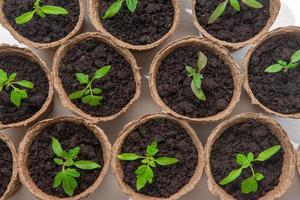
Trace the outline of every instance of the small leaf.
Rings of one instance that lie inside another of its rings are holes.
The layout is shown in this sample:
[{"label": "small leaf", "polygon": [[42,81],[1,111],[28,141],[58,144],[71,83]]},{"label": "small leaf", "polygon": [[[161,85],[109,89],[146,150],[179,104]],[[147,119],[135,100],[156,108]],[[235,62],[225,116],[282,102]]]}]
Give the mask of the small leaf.
[{"label": "small leaf", "polygon": [[17,84],[23,87],[31,89],[35,86],[34,85],[32,82],[26,80],[22,80],[18,82],[17,83]]},{"label": "small leaf", "polygon": [[37,10],[37,13],[40,17],[45,18],[46,16],[41,10]]},{"label": "small leaf", "polygon": [[12,91],[10,97],[11,101],[15,106],[19,107],[21,103],[22,98],[19,93],[18,93],[16,89],[15,89],[13,90]]},{"label": "small leaf", "polygon": [[97,79],[101,79],[103,77],[110,71],[111,67],[112,66],[108,65],[103,67],[102,67],[98,70],[95,72],[94,78]]},{"label": "small leaf", "polygon": [[17,75],[17,73],[14,73],[10,75],[8,79],[10,82],[14,81]]},{"label": "small leaf", "polygon": [[159,157],[161,158],[157,158],[155,161],[156,163],[162,166],[166,166],[173,165],[179,162],[179,160],[175,158],[163,157]]},{"label": "small leaf", "polygon": [[42,0],[37,0],[34,2],[34,6],[37,7],[40,5],[40,1]]},{"label": "small leaf", "polygon": [[150,168],[152,167],[147,166],[147,167],[145,171],[146,176],[149,183],[151,184],[153,181],[154,174],[152,169]]},{"label": "small leaf", "polygon": [[297,51],[293,54],[291,58],[291,62],[295,63],[300,61],[300,50]]},{"label": "small leaf", "polygon": [[242,166],[243,165],[248,162],[247,157],[243,154],[237,154],[236,159],[236,163]]},{"label": "small leaf", "polygon": [[265,69],[265,72],[270,73],[277,73],[283,70],[284,68],[282,65],[278,64],[274,64]]},{"label": "small leaf", "polygon": [[15,20],[16,24],[21,25],[25,24],[31,21],[35,13],[35,11],[29,11],[31,12],[27,12],[15,18]]},{"label": "small leaf", "polygon": [[1,69],[0,70],[0,83],[2,83],[6,81],[7,81],[8,77],[7,78],[7,73],[5,72]]},{"label": "small leaf", "polygon": [[255,179],[258,181],[260,181],[264,179],[264,175],[260,173],[256,173],[255,175]]},{"label": "small leaf", "polygon": [[100,101],[104,99],[103,98],[102,96],[91,96],[91,98],[89,104],[91,106],[96,106],[100,105]]},{"label": "small leaf", "polygon": [[147,155],[151,157],[155,156],[158,152],[159,150],[157,148],[157,142],[156,141],[147,146]]},{"label": "small leaf", "polygon": [[262,4],[256,0],[242,0],[242,2],[243,2],[248,6],[252,8],[263,8],[263,4]]},{"label": "small leaf", "polygon": [[143,174],[145,171],[147,167],[147,165],[141,165],[143,166],[139,166],[135,172],[136,175]]},{"label": "small leaf", "polygon": [[46,5],[41,7],[41,11],[46,14],[57,15],[67,15],[68,13],[68,12],[65,8],[56,6]]},{"label": "small leaf", "polygon": [[134,13],[137,7],[138,1],[136,0],[126,0],[126,3],[129,10],[133,13]]},{"label": "small leaf", "polygon": [[274,146],[260,153],[256,159],[254,160],[257,161],[265,161],[272,157],[274,155],[281,149],[281,145],[277,145],[275,146]]},{"label": "small leaf", "polygon": [[191,66],[187,66],[185,67],[187,72],[189,76],[192,76],[195,72],[194,68],[191,67]]},{"label": "small leaf", "polygon": [[88,84],[89,82],[89,76],[87,74],[81,73],[76,73],[76,77],[77,79],[80,83],[81,84]]},{"label": "small leaf", "polygon": [[155,161],[150,161],[149,164],[150,166],[155,168],[156,166],[156,165]]},{"label": "small leaf", "polygon": [[133,153],[124,153],[122,154],[121,154],[117,156],[119,160],[128,161],[133,161],[138,159],[145,158],[143,157]]},{"label": "small leaf", "polygon": [[58,172],[55,177],[53,185],[54,188],[58,188],[62,183],[63,177],[64,176],[63,172]]},{"label": "small leaf", "polygon": [[252,192],[256,192],[258,187],[258,186],[257,182],[254,177],[251,177],[245,180],[241,183],[241,187],[242,193],[247,194],[251,193]]},{"label": "small leaf", "polygon": [[23,90],[15,89],[21,98],[26,99],[24,98],[28,98],[28,95],[26,90]]},{"label": "small leaf", "polygon": [[199,50],[199,55],[197,65],[198,69],[198,73],[199,73],[206,67],[208,60],[206,55],[200,51]]},{"label": "small leaf", "polygon": [[102,90],[99,88],[95,88],[92,90],[94,94],[98,95],[102,93]]},{"label": "small leaf", "polygon": [[69,95],[69,99],[74,100],[81,98],[83,96],[83,92],[81,89],[80,91],[76,91],[72,93]]},{"label": "small leaf", "polygon": [[56,138],[52,137],[52,143],[51,147],[52,145],[52,150],[56,155],[60,157],[64,157],[63,154],[63,150],[60,143],[59,142]]},{"label": "small leaf", "polygon": [[216,8],[213,12],[209,19],[208,24],[211,24],[215,22],[224,12],[227,6],[228,2],[228,0],[225,1],[216,7]]},{"label": "small leaf", "polygon": [[64,163],[64,161],[62,159],[56,158],[55,157],[54,162],[59,165],[63,165]]},{"label": "small leaf", "polygon": [[201,81],[201,75],[197,73],[196,72],[193,76],[193,81],[195,85],[198,89],[201,89],[201,83],[202,79]]},{"label": "small leaf", "polygon": [[91,98],[91,95],[87,95],[89,96],[86,96],[82,98],[82,102],[85,104],[89,104],[91,100],[92,96]]},{"label": "small leaf", "polygon": [[198,99],[202,101],[206,101],[206,97],[203,91],[201,90],[203,89],[198,89],[195,85],[193,81],[191,84],[191,88],[193,92]]},{"label": "small leaf", "polygon": [[68,152],[68,153],[72,159],[78,158],[77,157],[80,151],[80,147],[76,147],[72,149]]},{"label": "small leaf", "polygon": [[291,64],[287,65],[287,68],[290,69],[294,69],[298,67],[300,65],[297,63],[289,63]]},{"label": "small leaf", "polygon": [[276,62],[284,67],[288,66],[287,65],[287,62],[282,60],[279,60]]},{"label": "small leaf", "polygon": [[124,0],[118,0],[114,2],[107,10],[103,18],[103,19],[107,19],[112,17],[116,15],[120,10],[122,7],[122,3],[123,5]]},{"label": "small leaf", "polygon": [[239,12],[240,10],[240,5],[238,1],[239,0],[230,0],[230,3],[232,7],[234,10]]},{"label": "small leaf", "polygon": [[70,167],[74,165],[74,161],[70,159],[66,161],[65,164],[67,167]]},{"label": "small leaf", "polygon": [[76,170],[78,169],[67,168],[69,169],[66,169],[65,173],[75,178],[76,178],[80,177],[80,173]]},{"label": "small leaf", "polygon": [[219,184],[222,185],[226,185],[232,182],[238,178],[241,174],[242,170],[242,168],[234,170],[233,171],[229,173],[229,175],[222,180],[221,181]]},{"label": "small leaf", "polygon": [[73,196],[74,192],[74,191],[76,188],[77,187],[78,187],[77,181],[71,176],[66,174],[64,174],[62,182],[63,188],[66,194],[70,196]]},{"label": "small leaf", "polygon": [[136,185],[136,189],[139,191],[140,190],[144,187],[145,187],[146,184],[148,180],[146,176],[145,175],[145,171],[144,173],[137,175]]},{"label": "small leaf", "polygon": [[96,169],[101,167],[100,165],[95,162],[86,160],[83,160],[75,162],[75,166],[80,169],[87,170],[91,170]]},{"label": "small leaf", "polygon": [[249,154],[248,152],[247,159],[250,163],[251,162],[254,160],[254,155],[251,151]]}]

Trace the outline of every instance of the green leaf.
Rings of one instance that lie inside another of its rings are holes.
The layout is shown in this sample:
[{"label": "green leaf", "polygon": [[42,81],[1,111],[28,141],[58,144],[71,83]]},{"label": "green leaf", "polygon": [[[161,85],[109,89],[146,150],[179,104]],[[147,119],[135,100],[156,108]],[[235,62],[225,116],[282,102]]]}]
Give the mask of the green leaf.
[{"label": "green leaf", "polygon": [[14,81],[17,75],[17,73],[13,73],[9,76],[8,80],[11,82]]},{"label": "green leaf", "polygon": [[104,66],[99,69],[95,72],[94,77],[96,79],[101,79],[103,77],[110,71],[111,67],[110,65],[106,65],[108,66]]},{"label": "green leaf", "polygon": [[230,4],[234,10],[239,12],[240,10],[240,5],[238,1],[239,0],[230,0]]},{"label": "green leaf", "polygon": [[256,173],[255,176],[254,176],[257,181],[260,181],[264,179],[264,175],[260,173]]},{"label": "green leaf", "polygon": [[81,73],[76,73],[76,77],[77,79],[80,83],[81,84],[88,84],[89,82],[89,76],[87,74]]},{"label": "green leaf", "polygon": [[243,165],[248,162],[247,157],[243,154],[237,154],[236,159],[236,163],[242,166]]},{"label": "green leaf", "polygon": [[256,181],[254,177],[249,177],[251,178],[246,179],[241,183],[241,187],[242,193],[247,194],[251,193],[252,192],[256,192],[258,187],[257,181]]},{"label": "green leaf", "polygon": [[100,105],[100,101],[104,99],[103,98],[102,96],[91,96],[91,98],[89,104],[91,106],[96,106]]},{"label": "green leaf", "polygon": [[31,89],[35,86],[34,85],[32,82],[26,80],[22,80],[18,82],[17,83],[17,84],[23,87]]},{"label": "green leaf", "polygon": [[152,162],[152,159],[149,163],[150,166],[155,168],[156,166],[156,164],[154,160]]},{"label": "green leaf", "polygon": [[159,151],[157,147],[157,145],[158,145],[156,141],[153,142],[149,145],[147,147],[147,155],[151,157],[155,156],[158,152]]},{"label": "green leaf", "polygon": [[54,162],[59,165],[63,165],[64,163],[64,161],[63,160],[58,158],[54,158]]},{"label": "green leaf", "polygon": [[41,11],[46,14],[55,15],[68,15],[68,11],[65,8],[56,6],[46,5],[41,7]]},{"label": "green leaf", "polygon": [[213,12],[209,19],[208,24],[211,24],[215,22],[224,12],[227,6],[228,2],[228,0],[225,1],[216,7],[216,8]]},{"label": "green leaf", "polygon": [[284,67],[288,66],[287,65],[287,62],[282,60],[279,60],[276,62]]},{"label": "green leaf", "polygon": [[251,151],[249,154],[248,152],[247,159],[250,163],[251,162],[254,160],[254,155]]},{"label": "green leaf", "polygon": [[145,175],[144,176],[145,172],[142,174],[137,175],[136,186],[136,188],[138,191],[142,189],[147,184],[148,180],[146,176]]},{"label": "green leaf", "polygon": [[193,81],[191,84],[191,88],[193,92],[198,99],[202,101],[206,101],[206,97],[203,91],[201,90],[203,89],[198,89],[195,85]]},{"label": "green leaf", "polygon": [[60,157],[64,157],[63,154],[63,150],[60,143],[56,138],[52,137],[52,143],[51,147],[52,145],[52,150],[55,154],[56,155]]},{"label": "green leaf", "polygon": [[124,153],[122,154],[121,154],[117,156],[119,160],[128,161],[133,161],[138,159],[145,158],[143,157],[133,153]]},{"label": "green leaf", "polygon": [[282,65],[278,64],[274,64],[265,69],[265,72],[270,73],[277,73],[283,70],[284,68]]},{"label": "green leaf", "polygon": [[291,62],[295,63],[300,61],[300,50],[297,51],[293,54],[291,58]]},{"label": "green leaf", "polygon": [[1,69],[0,70],[0,83],[2,83],[6,81],[7,81],[8,77],[7,78],[7,73]]},{"label": "green leaf", "polygon": [[80,91],[76,91],[72,93],[69,95],[69,99],[74,100],[81,98],[83,96],[83,92],[81,89]]},{"label": "green leaf", "polygon": [[222,180],[221,181],[219,184],[222,185],[226,185],[232,182],[238,178],[241,174],[242,170],[242,168],[234,170],[233,171],[229,173],[229,175]]},{"label": "green leaf", "polygon": [[192,76],[195,72],[194,68],[191,67],[191,66],[187,66],[185,67],[187,72],[189,76]]},{"label": "green leaf", "polygon": [[287,65],[287,68],[290,69],[294,69],[298,67],[300,65],[297,63],[289,63],[291,64]]},{"label": "green leaf", "polygon": [[76,147],[70,150],[69,151],[68,153],[72,159],[78,158],[77,157],[80,151],[80,147]]},{"label": "green leaf", "polygon": [[136,0],[126,0],[126,3],[129,10],[133,13],[134,13],[137,7],[138,1]]},{"label": "green leaf", "polygon": [[122,3],[123,5],[124,0],[118,0],[114,2],[107,10],[103,18],[103,19],[107,19],[112,17],[116,15],[120,10],[122,7]]},{"label": "green leaf", "polygon": [[254,160],[257,161],[265,161],[272,157],[274,155],[281,149],[281,145],[277,145],[275,146],[274,146],[260,153],[256,159]]},{"label": "green leaf", "polygon": [[58,172],[55,177],[53,185],[54,188],[58,188],[62,183],[63,178],[64,176],[63,172]]},{"label": "green leaf", "polygon": [[160,158],[155,159],[155,162],[160,165],[162,166],[166,166],[173,165],[179,162],[179,160],[175,158],[164,157],[160,157]]},{"label": "green leaf", "polygon": [[29,11],[31,12],[27,12],[15,18],[15,20],[16,24],[21,25],[25,24],[31,21],[35,13],[35,11]]},{"label": "green leaf", "polygon": [[147,177],[148,182],[151,184],[153,181],[154,174],[152,169],[150,168],[152,167],[147,166],[146,171],[145,169],[145,173]]},{"label": "green leaf", "polygon": [[194,73],[193,77],[193,81],[195,85],[198,89],[201,89],[201,83],[202,79],[201,81],[201,75],[197,73]]},{"label": "green leaf", "polygon": [[65,173],[75,178],[76,178],[80,177],[80,173],[76,170],[78,169],[76,169],[69,168],[65,170]]},{"label": "green leaf", "polygon": [[35,7],[39,7],[40,3],[41,0],[36,0],[34,3],[34,5]]},{"label": "green leaf", "polygon": [[20,97],[24,99],[29,97],[28,96],[28,95],[26,90],[20,90],[15,88],[14,90],[16,90]]},{"label": "green leaf", "polygon": [[99,88],[95,88],[91,91],[93,91],[93,93],[98,95],[102,93],[102,90]]},{"label": "green leaf", "polygon": [[197,65],[198,69],[198,73],[199,73],[206,67],[208,60],[206,55],[200,51],[199,50],[199,55]]},{"label": "green leaf", "polygon": [[41,10],[37,10],[37,13],[40,17],[45,18],[46,17],[46,13],[45,15]]},{"label": "green leaf", "polygon": [[98,163],[91,161],[85,160],[81,160],[76,162],[75,161],[75,166],[80,169],[87,170],[91,170],[96,169],[101,167]]},{"label": "green leaf", "polygon": [[135,172],[136,175],[143,174],[145,171],[147,167],[147,165],[143,165],[139,166]]},{"label": "green leaf", "polygon": [[262,4],[256,0],[242,0],[242,2],[243,2],[248,6],[252,8],[263,8],[263,4]]},{"label": "green leaf", "polygon": [[77,181],[71,176],[67,174],[64,174],[62,182],[63,188],[66,194],[70,196],[73,196],[74,192],[76,188],[77,187],[78,187]]},{"label": "green leaf", "polygon": [[10,97],[11,101],[15,106],[19,107],[21,103],[22,98],[19,93],[18,93],[16,89],[15,89],[11,91],[11,93]]},{"label": "green leaf", "polygon": [[73,166],[74,165],[74,161],[72,159],[68,159],[65,163],[66,166],[69,167]]},{"label": "green leaf", "polygon": [[91,98],[91,95],[87,95],[89,96],[86,96],[82,98],[82,102],[85,104],[89,104],[91,100],[92,96]]}]

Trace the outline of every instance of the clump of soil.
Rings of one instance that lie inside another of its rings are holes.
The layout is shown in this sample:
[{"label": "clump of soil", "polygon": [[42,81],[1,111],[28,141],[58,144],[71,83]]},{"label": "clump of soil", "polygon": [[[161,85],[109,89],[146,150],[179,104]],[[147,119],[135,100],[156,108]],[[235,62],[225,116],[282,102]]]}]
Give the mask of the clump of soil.
[{"label": "clump of soil", "polygon": [[13,171],[13,157],[11,152],[9,148],[5,142],[1,140],[0,141],[0,174],[1,178],[0,185],[0,197],[2,197],[5,192],[6,191],[9,184],[10,183]]}]

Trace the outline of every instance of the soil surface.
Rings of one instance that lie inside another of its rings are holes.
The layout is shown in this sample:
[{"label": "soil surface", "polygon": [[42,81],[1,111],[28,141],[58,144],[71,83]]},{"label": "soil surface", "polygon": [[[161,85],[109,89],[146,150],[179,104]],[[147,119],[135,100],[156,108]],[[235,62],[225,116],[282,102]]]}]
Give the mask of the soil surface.
[{"label": "soil surface", "polygon": [[[171,157],[176,158],[180,161],[177,164],[169,166],[161,166],[157,165],[157,167],[153,168],[154,174],[153,184],[148,184],[142,189],[139,192],[149,196],[168,198],[177,192],[188,183],[192,176],[194,175],[198,160],[198,153],[195,145],[185,129],[178,124],[168,119],[161,119],[153,119],[141,125],[128,136],[125,140],[121,150],[122,153],[135,153],[142,156],[146,155],[146,146],[157,140],[159,152],[154,158],[163,157]],[[136,178],[135,171],[141,164],[141,160],[137,161],[121,161],[124,175],[124,181],[136,191]]]},{"label": "soil surface", "polygon": [[[27,89],[28,97],[27,99],[22,99],[20,107],[15,106],[10,99],[10,94],[12,90],[12,86],[7,91],[4,87],[0,94],[0,122],[4,124],[8,124],[20,122],[30,118],[31,117],[42,108],[43,104],[45,103],[48,96],[49,86],[48,80],[45,72],[41,69],[39,64],[28,59],[20,56],[14,55],[0,55],[0,69],[4,70],[9,76],[13,73],[17,73],[15,81],[25,80],[30,81],[35,84],[33,89]],[[26,89],[20,86],[16,86],[20,89]]]},{"label": "soil surface", "polygon": [[196,14],[199,24],[210,34],[216,38],[224,41],[237,43],[238,42],[242,42],[248,40],[252,38],[260,32],[265,26],[270,16],[269,5],[269,0],[259,0],[264,6],[263,8],[259,9],[250,8],[241,1],[239,1],[241,8],[240,12],[235,11],[228,2],[226,10],[220,18],[212,24],[208,24],[209,17],[211,16],[216,7],[220,4],[224,2],[224,0],[213,0],[208,2],[207,0],[196,0],[196,7],[195,5]]},{"label": "soil surface", "polygon": [[32,11],[33,9],[34,0],[5,0],[4,2],[3,11],[8,21],[11,25],[19,34],[28,39],[34,42],[43,43],[48,43],[52,42],[57,41],[67,36],[75,27],[79,19],[80,9],[78,0],[72,1],[50,0],[42,0],[40,6],[47,5],[59,6],[64,8],[69,11],[68,15],[47,15],[44,19],[36,14],[35,14],[32,20],[28,23],[21,25],[17,25],[15,22],[15,18],[21,15],[26,12]]},{"label": "soil surface", "polygon": [[134,45],[143,45],[150,44],[162,38],[166,34],[168,33],[171,28],[173,23],[174,13],[174,9],[173,5],[172,0],[139,0],[136,10],[133,15],[127,8],[125,1],[119,13],[113,17],[108,19],[102,19],[106,11],[109,7],[115,0],[102,1],[104,0],[99,0],[99,9],[101,22],[104,28],[110,33],[120,40],[128,43]]},{"label": "soil surface", "polygon": [[86,85],[81,85],[76,78],[76,73],[83,73],[88,74],[91,78],[97,70],[106,65],[111,65],[112,67],[108,74],[101,79],[93,81],[93,87],[101,88],[103,91],[102,95],[104,98],[99,106],[91,106],[82,103],[81,99],[75,100],[71,100],[75,105],[86,113],[98,117],[103,117],[110,116],[119,112],[127,105],[134,96],[136,91],[136,86],[133,72],[130,63],[113,48],[98,40],[91,39],[80,42],[67,52],[61,63],[59,75],[61,77],[63,86],[68,95],[76,91],[84,89]]},{"label": "soil surface", "polygon": [[12,154],[9,148],[5,142],[1,140],[0,141],[0,175],[1,179],[0,184],[0,197],[2,197],[6,190],[11,180],[13,168],[13,159]]},{"label": "soil surface", "polygon": [[[30,147],[27,162],[30,175],[37,187],[47,194],[62,198],[64,197],[68,197],[64,192],[62,186],[57,189],[53,189],[53,184],[54,178],[57,172],[61,171],[61,167],[54,163],[53,159],[56,157],[51,148],[51,137],[57,138],[61,144],[63,149],[67,151],[75,147],[80,147],[80,152],[78,156],[78,160],[89,160],[99,163],[103,168],[104,164],[102,146],[98,139],[93,132],[83,125],[69,122],[61,122],[49,126],[43,129],[39,135],[35,138],[34,138]],[[78,170],[81,176],[77,178],[78,186],[73,194],[76,195],[83,192],[95,182],[101,172],[101,168],[94,170]]]},{"label": "soil surface", "polygon": [[270,74],[263,71],[269,66],[276,63],[279,59],[289,62],[293,53],[300,49],[300,36],[297,36],[288,34],[286,35],[277,36],[266,41],[257,48],[250,60],[248,73],[250,86],[256,98],[265,106],[274,111],[284,114],[294,114],[300,112],[300,66],[295,69]]},{"label": "soil surface", "polygon": [[[157,87],[159,95],[167,106],[179,114],[193,118],[199,118],[212,116],[226,109],[233,96],[234,85],[233,80],[229,66],[224,61],[211,51],[198,46],[185,45],[187,46],[178,48],[169,54],[162,62],[157,75]],[[208,57],[208,63],[201,73],[202,73],[204,78],[202,84],[202,89],[208,99],[204,102],[199,100],[192,91],[191,86],[192,78],[188,76],[185,67],[188,65],[196,68],[200,50]]]},{"label": "soil surface", "polygon": [[[220,138],[218,138],[212,148],[210,160],[211,170],[215,180],[218,183],[227,176],[229,172],[240,167],[235,160],[238,153],[248,154],[250,152],[254,153],[255,158],[263,151],[281,143],[268,127],[254,120],[247,120],[231,127],[224,131]],[[279,184],[279,179],[282,172],[284,151],[282,148],[280,151],[268,160],[263,162],[254,162],[253,164],[254,171],[262,173],[265,177],[263,180],[258,183],[258,189],[256,193],[244,194],[242,193],[240,187],[242,181],[252,176],[251,168],[244,169],[241,176],[233,182],[225,186],[221,186],[226,192],[238,200],[255,200],[263,196]]]}]

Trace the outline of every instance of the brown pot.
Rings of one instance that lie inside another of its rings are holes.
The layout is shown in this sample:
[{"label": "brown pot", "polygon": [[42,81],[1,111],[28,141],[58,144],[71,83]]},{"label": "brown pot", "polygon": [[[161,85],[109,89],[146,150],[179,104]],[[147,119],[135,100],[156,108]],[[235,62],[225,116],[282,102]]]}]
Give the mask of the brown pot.
[{"label": "brown pot", "polygon": [[106,30],[103,26],[100,19],[99,12],[99,0],[88,0],[88,13],[92,23],[95,28],[99,31],[105,36],[110,38],[114,41],[115,41],[117,45],[121,46],[128,49],[138,51],[143,51],[151,49],[156,47],[159,45],[174,33],[177,28],[179,24],[180,18],[180,11],[179,4],[178,0],[172,0],[174,7],[174,15],[173,24],[171,28],[167,34],[166,34],[160,39],[153,43],[145,45],[133,45],[122,41],[115,37],[107,31]]},{"label": "brown pot", "polygon": [[298,172],[300,175],[300,148],[298,148],[297,155],[297,166]]},{"label": "brown pot", "polygon": [[270,12],[270,16],[265,26],[257,35],[250,39],[245,41],[236,43],[228,42],[218,39],[213,36],[206,31],[199,23],[197,18],[195,9],[196,1],[197,0],[193,0],[193,22],[195,26],[205,38],[207,38],[231,50],[237,50],[250,44],[251,44],[261,36],[265,33],[267,33],[271,27],[274,23],[278,15],[281,5],[281,4],[280,0],[271,0],[270,3],[270,9],[269,7]]},{"label": "brown pot", "polygon": [[83,27],[84,18],[85,6],[84,0],[77,0],[79,1],[80,9],[80,14],[79,19],[74,29],[65,37],[57,41],[52,42],[48,43],[42,43],[34,42],[24,37],[13,28],[7,19],[3,12],[3,8],[4,2],[6,0],[0,0],[0,23],[13,35],[16,40],[24,44],[29,47],[33,48],[42,49],[53,49],[59,46],[65,42],[69,39],[80,33]]},{"label": "brown pot", "polygon": [[18,55],[31,60],[39,64],[41,69],[44,71],[48,79],[49,88],[48,95],[47,99],[42,107],[39,111],[29,118],[23,121],[11,124],[2,124],[0,121],[0,129],[13,128],[24,126],[26,127],[31,124],[35,122],[40,118],[47,115],[47,114],[51,112],[53,103],[53,93],[54,93],[52,76],[50,71],[49,71],[45,62],[36,54],[30,50],[29,49],[21,48],[15,46],[11,46],[4,44],[0,46],[0,55],[7,54]]},{"label": "brown pot", "polygon": [[[229,51],[221,46],[220,46],[205,39],[194,37],[189,36],[171,43],[166,46],[156,54],[151,64],[150,73],[150,83],[151,95],[154,100],[163,110],[172,115],[178,118],[190,121],[200,122],[204,123],[216,121],[220,120],[228,116],[233,110],[240,99],[241,92],[241,88],[242,76],[240,73],[239,68]],[[227,108],[223,111],[213,116],[206,117],[202,118],[192,118],[185,116],[179,114],[174,111],[165,104],[159,95],[157,89],[156,79],[159,68],[162,62],[171,52],[180,47],[187,45],[187,44],[194,45],[203,46],[208,49],[209,49],[221,58],[227,63],[230,68],[232,75],[234,83],[234,93],[231,101]]]},{"label": "brown pot", "polygon": [[243,65],[245,70],[245,74],[244,81],[243,85],[247,93],[251,100],[252,104],[256,105],[263,110],[269,113],[274,114],[281,117],[288,118],[292,118],[299,119],[300,117],[300,113],[292,114],[285,114],[279,113],[270,109],[265,106],[256,98],[251,89],[249,84],[249,80],[248,73],[249,65],[252,55],[260,45],[261,45],[267,40],[273,37],[280,35],[291,33],[295,34],[300,35],[300,27],[290,26],[286,27],[278,28],[264,35],[255,41],[255,42],[244,58]]},{"label": "brown pot", "polygon": [[10,139],[5,135],[4,134],[0,134],[0,140],[4,141],[6,143],[10,150],[12,154],[13,159],[12,176],[9,185],[8,185],[6,190],[0,199],[1,200],[6,200],[10,198],[11,196],[15,194],[20,187],[21,186],[18,175],[17,157],[17,153],[15,149],[14,145]]},{"label": "brown pot", "polygon": [[[188,123],[184,121],[174,118],[166,114],[153,114],[151,115],[146,115],[125,125],[123,129],[119,134],[119,136],[113,146],[112,153],[112,169],[117,179],[119,185],[124,193],[128,194],[132,200],[175,200],[186,194],[192,190],[193,190],[195,186],[200,179],[201,178],[204,166],[204,160],[203,147],[196,133]],[[151,197],[140,193],[135,192],[132,188],[123,181],[123,172],[120,161],[117,157],[118,153],[119,155],[124,141],[131,132],[141,125],[151,120],[160,118],[169,119],[177,123],[185,129],[192,139],[198,151],[198,163],[194,175],[190,180],[189,183],[176,193],[171,196],[172,197],[166,198]]]},{"label": "brown pot", "polygon": [[262,197],[257,200],[272,200],[276,199],[280,197],[285,193],[292,183],[294,175],[295,169],[295,162],[296,162],[294,149],[286,133],[282,127],[274,120],[261,114],[255,113],[245,113],[236,116],[230,119],[223,122],[214,129],[208,139],[205,149],[205,153],[206,165],[205,170],[208,177],[208,186],[211,193],[217,196],[222,200],[234,200],[234,198],[230,195],[217,184],[213,176],[211,171],[210,160],[210,156],[212,148],[215,142],[223,133],[227,129],[232,126],[242,122],[250,119],[255,120],[267,126],[271,129],[273,133],[278,139],[281,143],[282,147],[285,151],[283,165],[282,173],[279,179],[279,184],[272,190],[267,193]]},{"label": "brown pot", "polygon": [[[58,118],[54,118],[45,120],[38,123],[27,131],[27,132],[19,147],[19,151],[18,168],[20,176],[20,179],[23,184],[33,195],[39,199],[46,200],[78,200],[84,198],[88,196],[92,193],[100,186],[102,182],[104,177],[109,169],[110,165],[111,155],[111,145],[108,139],[103,130],[87,121],[81,118],[71,117],[60,117]],[[99,176],[93,185],[92,185],[86,190],[78,195],[66,198],[61,198],[49,195],[45,193],[37,187],[30,176],[29,171],[27,167],[27,159],[29,155],[29,149],[32,143],[32,140],[38,135],[39,135],[44,128],[52,124],[58,123],[60,122],[70,122],[78,124],[82,124],[92,131],[99,140],[102,146],[103,152],[104,165]]]},{"label": "brown pot", "polygon": [[[107,37],[98,33],[93,33],[85,33],[78,36],[68,41],[61,46],[56,53],[54,59],[53,64],[54,84],[62,102],[63,106],[70,110],[74,113],[89,120],[94,123],[102,121],[108,121],[116,118],[123,113],[127,111],[130,106],[139,98],[141,91],[141,78],[135,58],[133,56],[128,50],[118,46],[114,41]],[[67,51],[75,45],[82,41],[90,38],[94,38],[103,42],[114,48],[121,55],[131,64],[132,70],[134,74],[136,85],[136,91],[135,95],[131,100],[122,110],[115,114],[110,116],[104,117],[94,117],[84,112],[80,109],[74,104],[72,102],[69,98],[63,87],[61,79],[59,75],[60,62],[65,55]]]}]

